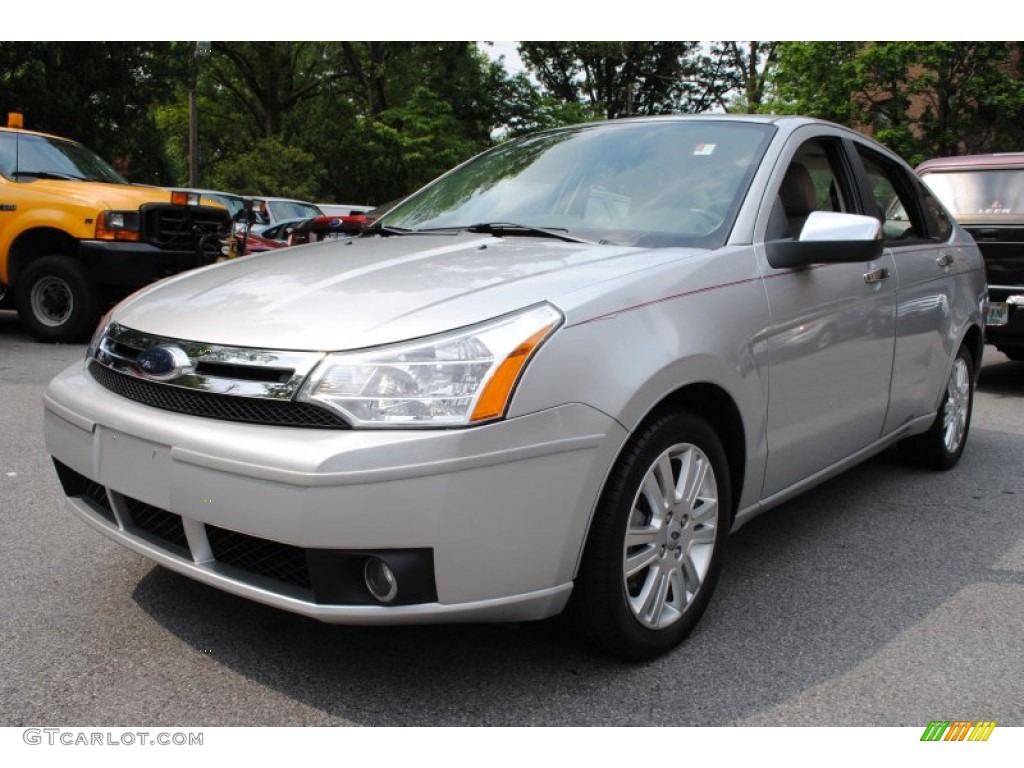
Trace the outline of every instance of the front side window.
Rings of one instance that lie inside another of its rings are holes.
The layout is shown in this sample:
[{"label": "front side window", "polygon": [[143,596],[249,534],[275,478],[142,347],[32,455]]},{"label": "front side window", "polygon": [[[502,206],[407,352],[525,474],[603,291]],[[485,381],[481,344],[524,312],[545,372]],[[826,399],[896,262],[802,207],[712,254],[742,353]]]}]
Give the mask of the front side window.
[{"label": "front side window", "polygon": [[393,233],[456,230],[487,224],[513,224],[526,228],[556,230],[592,242],[649,247],[670,246],[716,247],[724,243],[754,172],[775,129],[767,124],[706,120],[689,121],[638,121],[631,123],[580,126],[539,134],[499,146],[452,171],[396,207],[381,220],[381,227]]},{"label": "front side window", "polygon": [[842,158],[842,152],[838,139],[820,138],[804,142],[799,148],[787,167],[778,196],[773,207],[766,237],[770,240],[798,237],[809,215],[815,211],[834,212],[851,212],[853,196]]}]

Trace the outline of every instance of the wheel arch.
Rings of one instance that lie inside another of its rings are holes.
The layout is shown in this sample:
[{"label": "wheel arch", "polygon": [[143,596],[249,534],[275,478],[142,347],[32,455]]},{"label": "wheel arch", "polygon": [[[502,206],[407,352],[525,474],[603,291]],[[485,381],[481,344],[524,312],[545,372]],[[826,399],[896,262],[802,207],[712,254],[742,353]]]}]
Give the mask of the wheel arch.
[{"label": "wheel arch", "polygon": [[965,346],[971,353],[975,379],[975,382],[980,374],[985,343],[983,330],[977,325],[970,325],[965,333],[961,345]]},{"label": "wheel arch", "polygon": [[38,227],[19,234],[10,247],[7,266],[7,279],[10,285],[16,285],[19,276],[27,265],[36,258],[49,255],[62,255],[76,258],[80,257],[79,241],[67,233],[59,229],[48,227]]},{"label": "wheel arch", "polygon": [[726,455],[729,470],[732,507],[729,511],[731,521],[735,517],[744,483],[746,466],[747,450],[744,424],[738,405],[730,394],[720,386],[707,382],[687,384],[668,394],[650,410],[637,429],[666,411],[688,411],[708,422],[721,441]]}]

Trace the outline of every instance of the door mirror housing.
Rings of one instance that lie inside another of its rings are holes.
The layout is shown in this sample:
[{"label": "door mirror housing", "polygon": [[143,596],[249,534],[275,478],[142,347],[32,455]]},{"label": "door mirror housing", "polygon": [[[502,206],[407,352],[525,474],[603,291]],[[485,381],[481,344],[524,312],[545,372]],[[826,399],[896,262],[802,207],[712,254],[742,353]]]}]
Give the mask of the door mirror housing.
[{"label": "door mirror housing", "polygon": [[817,264],[869,262],[880,257],[883,249],[882,226],[878,219],[868,216],[846,213],[814,211],[808,217],[797,240],[785,239],[766,242],[767,260],[772,267],[778,269],[796,268]]}]

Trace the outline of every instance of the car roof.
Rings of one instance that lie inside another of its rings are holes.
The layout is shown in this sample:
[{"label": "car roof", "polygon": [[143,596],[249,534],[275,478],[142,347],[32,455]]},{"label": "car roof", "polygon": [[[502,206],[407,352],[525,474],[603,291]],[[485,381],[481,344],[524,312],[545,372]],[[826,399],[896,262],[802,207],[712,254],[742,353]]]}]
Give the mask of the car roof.
[{"label": "car roof", "polygon": [[267,196],[261,195],[255,195],[251,197],[257,201],[280,202],[286,202],[297,203],[307,205],[316,205],[316,203],[304,200],[292,198]]},{"label": "car roof", "polygon": [[4,127],[0,127],[0,133],[17,134],[40,137],[80,144],[78,140],[53,134],[25,129],[21,129]]},{"label": "car roof", "polygon": [[940,157],[927,160],[917,166],[917,172],[932,171],[976,169],[983,169],[1024,168],[1024,152],[1008,152],[1006,153],[996,153]]},{"label": "car roof", "polygon": [[193,192],[206,195],[210,195],[214,194],[232,198],[245,199],[243,195],[211,189],[183,187],[166,187],[169,189]]}]

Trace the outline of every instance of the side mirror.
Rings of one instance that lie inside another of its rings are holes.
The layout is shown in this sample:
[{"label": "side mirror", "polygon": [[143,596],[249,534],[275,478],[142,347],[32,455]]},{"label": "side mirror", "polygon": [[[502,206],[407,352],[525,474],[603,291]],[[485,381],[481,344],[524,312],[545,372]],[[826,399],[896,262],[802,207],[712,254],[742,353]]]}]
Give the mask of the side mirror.
[{"label": "side mirror", "polygon": [[797,240],[787,239],[765,242],[768,263],[775,269],[795,268],[815,264],[868,262],[880,257],[883,249],[882,228],[881,222],[874,217],[845,213],[814,211],[808,217]]}]

